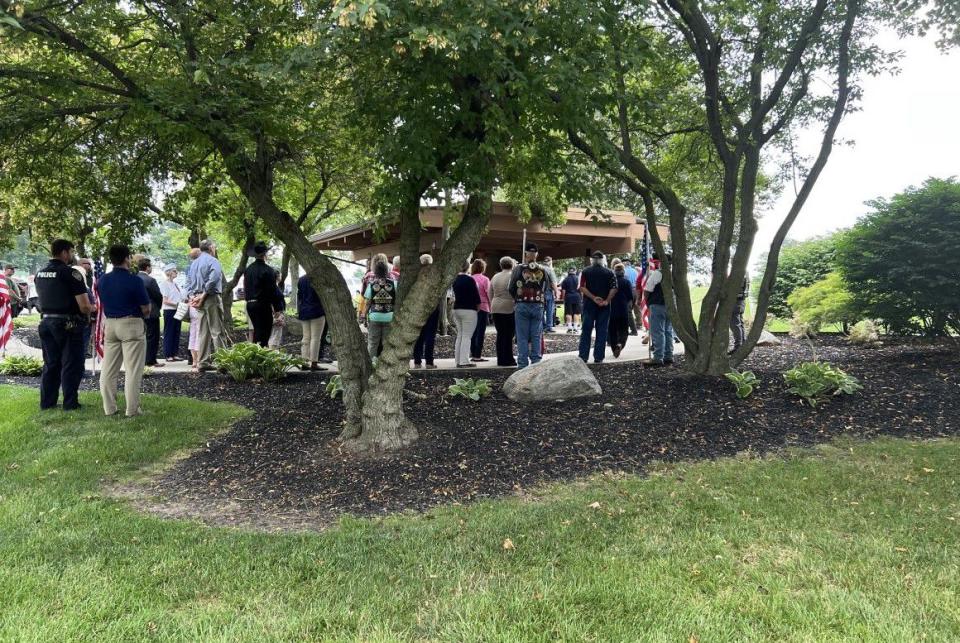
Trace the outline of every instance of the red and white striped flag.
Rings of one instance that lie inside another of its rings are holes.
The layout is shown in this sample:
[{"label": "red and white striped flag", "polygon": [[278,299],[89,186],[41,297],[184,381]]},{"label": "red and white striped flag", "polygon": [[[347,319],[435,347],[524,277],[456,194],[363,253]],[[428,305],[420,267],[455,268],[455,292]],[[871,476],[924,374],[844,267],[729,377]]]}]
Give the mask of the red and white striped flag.
[{"label": "red and white striped flag", "polygon": [[643,271],[637,285],[641,294],[640,304],[641,314],[641,321],[644,329],[649,330],[650,326],[649,312],[648,301],[647,303],[648,294],[646,290],[647,279],[652,266],[650,264],[651,260]]},{"label": "red and white striped flag", "polygon": [[104,356],[104,316],[103,307],[100,300],[99,287],[99,282],[105,273],[103,265],[100,259],[96,259],[94,265],[94,276],[93,291],[95,303],[97,311],[95,326],[93,334],[94,352],[96,360],[102,360]]},{"label": "red and white striped flag", "polygon": [[12,335],[13,327],[12,304],[12,298],[5,278],[0,278],[0,350],[4,350],[8,342]]}]

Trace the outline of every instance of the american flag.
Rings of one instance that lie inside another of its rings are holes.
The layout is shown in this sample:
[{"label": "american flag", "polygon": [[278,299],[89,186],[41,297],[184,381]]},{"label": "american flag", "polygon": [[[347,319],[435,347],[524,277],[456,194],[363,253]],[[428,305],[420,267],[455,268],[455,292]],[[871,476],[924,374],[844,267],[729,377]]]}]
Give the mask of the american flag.
[{"label": "american flag", "polygon": [[0,350],[4,350],[8,342],[12,335],[13,328],[12,307],[12,298],[7,285],[6,279],[0,277]]},{"label": "american flag", "polygon": [[93,336],[95,358],[102,361],[104,355],[104,316],[103,307],[100,302],[99,283],[105,272],[103,262],[99,258],[94,260],[94,278],[93,289],[95,304],[97,311],[95,326]]},{"label": "american flag", "polygon": [[640,258],[641,270],[641,274],[638,286],[641,294],[640,304],[641,312],[641,321],[644,328],[649,330],[650,326],[649,313],[647,298],[646,286],[651,255],[649,245],[649,238],[647,234],[646,222],[644,225],[644,240],[642,245]]}]

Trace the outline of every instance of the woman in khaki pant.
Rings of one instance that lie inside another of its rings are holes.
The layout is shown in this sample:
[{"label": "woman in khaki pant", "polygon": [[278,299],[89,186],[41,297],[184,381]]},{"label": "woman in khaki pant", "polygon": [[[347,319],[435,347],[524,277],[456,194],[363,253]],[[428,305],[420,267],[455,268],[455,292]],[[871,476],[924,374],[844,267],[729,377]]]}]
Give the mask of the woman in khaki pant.
[{"label": "woman in khaki pant", "polygon": [[319,370],[318,360],[322,349],[321,343],[325,325],[325,311],[318,295],[311,285],[307,275],[303,275],[298,281],[297,288],[297,295],[298,317],[301,322],[302,328],[301,356],[311,370]]},{"label": "woman in khaki pant", "polygon": [[104,357],[100,380],[100,390],[105,414],[109,416],[117,413],[117,387],[121,364],[125,371],[125,385],[126,413],[128,417],[140,414],[140,393],[146,348],[144,318],[150,314],[151,306],[143,280],[130,271],[130,254],[127,246],[115,245],[110,248],[109,252],[113,270],[102,277],[98,283],[99,303],[104,313]]}]

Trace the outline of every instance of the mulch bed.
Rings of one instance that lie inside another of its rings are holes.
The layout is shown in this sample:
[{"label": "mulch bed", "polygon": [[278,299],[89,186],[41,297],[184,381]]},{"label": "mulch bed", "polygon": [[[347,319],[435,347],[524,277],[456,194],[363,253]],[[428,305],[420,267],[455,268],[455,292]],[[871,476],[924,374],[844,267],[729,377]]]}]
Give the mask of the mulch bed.
[{"label": "mulch bed", "polygon": [[[215,523],[278,529],[320,527],[343,514],[376,515],[512,494],[540,483],[570,479],[600,471],[641,472],[652,461],[716,458],[748,450],[759,454],[789,446],[812,445],[842,435],[869,437],[883,434],[927,438],[954,435],[960,430],[960,355],[954,343],[936,345],[907,341],[874,349],[852,348],[839,339],[823,338],[815,344],[786,339],[783,346],[757,349],[744,366],[756,372],[762,384],[749,400],[737,400],[725,379],[691,376],[679,368],[644,370],[638,363],[591,365],[605,393],[597,398],[559,403],[519,404],[506,399],[499,390],[510,371],[483,372],[493,382],[494,394],[478,403],[444,397],[454,375],[441,372],[414,372],[407,388],[427,398],[406,400],[406,413],[420,428],[420,439],[413,447],[387,458],[358,459],[338,451],[336,445],[342,415],[340,402],[330,400],[323,392],[326,376],[306,373],[277,384],[236,384],[219,375],[155,375],[144,380],[145,391],[237,402],[256,412],[140,489],[141,506],[165,515],[189,516]],[[832,398],[814,410],[787,393],[780,372],[813,356],[814,349],[818,358],[836,364],[861,379],[865,389],[857,395]]]}]

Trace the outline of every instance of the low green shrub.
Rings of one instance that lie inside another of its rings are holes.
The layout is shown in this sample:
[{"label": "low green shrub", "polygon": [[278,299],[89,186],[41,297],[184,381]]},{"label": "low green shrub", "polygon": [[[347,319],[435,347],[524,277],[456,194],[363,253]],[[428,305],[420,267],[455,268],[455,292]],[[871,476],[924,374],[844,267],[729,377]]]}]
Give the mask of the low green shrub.
[{"label": "low green shrub", "polygon": [[331,399],[335,399],[343,394],[344,390],[341,375],[338,374],[331,377],[326,386],[326,392],[330,397]]},{"label": "low green shrub", "polygon": [[490,380],[486,379],[460,378],[455,378],[455,383],[448,388],[448,395],[451,397],[461,396],[474,401],[478,401],[483,397],[488,396],[491,392]]},{"label": "low green shrub", "polygon": [[850,343],[857,346],[870,347],[875,346],[879,344],[879,333],[876,324],[870,320],[863,320],[851,327],[847,340]]},{"label": "low green shrub", "polygon": [[10,355],[0,360],[0,374],[6,375],[29,376],[37,376],[41,374],[43,367],[43,362],[38,358],[27,356]]},{"label": "low green shrub", "polygon": [[790,321],[789,335],[795,339],[813,338],[817,336],[819,329],[819,324],[803,321],[799,316],[795,315]]},{"label": "low green shrub", "polygon": [[812,406],[816,406],[821,398],[833,395],[852,394],[864,388],[855,377],[849,375],[840,369],[823,362],[815,361],[803,363],[787,371],[783,375],[790,392],[800,397]]},{"label": "low green shrub", "polygon": [[731,371],[724,376],[735,385],[737,398],[744,399],[750,396],[759,383],[758,377],[751,371],[745,371],[741,372],[735,371]]},{"label": "low green shrub", "polygon": [[268,381],[277,381],[284,378],[289,371],[295,368],[303,366],[304,362],[298,357],[287,353],[266,348],[247,342],[240,342],[231,347],[218,350],[213,357],[213,362],[215,367],[231,376],[234,380],[239,382],[258,378]]}]

